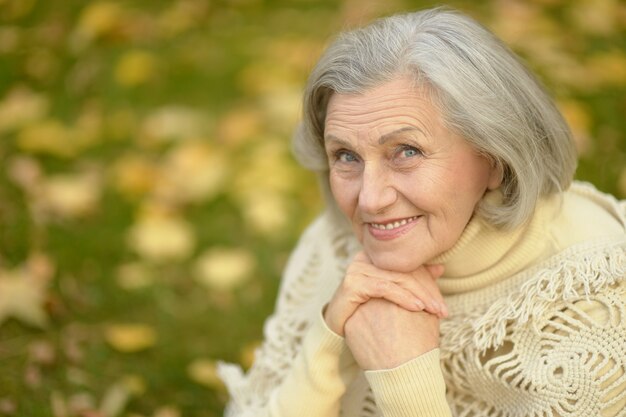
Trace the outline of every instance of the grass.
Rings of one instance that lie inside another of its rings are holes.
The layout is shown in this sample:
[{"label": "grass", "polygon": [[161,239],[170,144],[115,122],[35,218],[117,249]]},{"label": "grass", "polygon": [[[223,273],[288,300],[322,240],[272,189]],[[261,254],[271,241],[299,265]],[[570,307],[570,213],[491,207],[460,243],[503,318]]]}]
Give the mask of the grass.
[{"label": "grass", "polygon": [[[1,310],[10,298],[24,296],[0,291],[0,416],[220,416],[228,397],[211,368],[218,359],[250,366],[250,353],[262,338],[262,323],[272,311],[281,271],[301,231],[322,207],[314,175],[299,168],[289,153],[289,139],[298,117],[298,97],[312,64],[331,36],[339,30],[394,11],[416,9],[432,3],[404,0],[389,2],[284,1],[139,1],[55,2],[3,0],[0,9],[0,284],[18,270],[40,283],[41,304],[25,298],[22,304],[30,313],[42,308],[49,320],[43,327]],[[584,26],[570,1],[536,2],[504,9],[494,1],[477,3],[451,2],[493,28],[503,21],[518,22],[535,12],[525,29],[532,38],[555,43],[551,53],[508,33],[501,34],[536,70],[562,105],[582,147],[578,176],[617,196],[626,197],[626,147],[624,113],[626,109],[626,39],[623,21],[624,8],[616,3],[607,13],[606,32]],[[218,267],[211,259],[211,272],[198,272],[201,259],[208,259],[212,248],[224,248],[253,262],[247,270],[236,262]],[[579,79],[554,63],[567,56],[591,78]],[[111,336],[111,329],[126,329],[122,340]],[[603,56],[605,72],[598,70],[597,56]],[[141,324],[141,331],[128,331],[128,324]],[[199,146],[202,151],[185,153],[188,146]],[[50,121],[61,127],[61,135],[50,126]],[[144,239],[140,245],[131,237],[137,234]],[[200,376],[191,370],[195,364],[202,372]]]}]

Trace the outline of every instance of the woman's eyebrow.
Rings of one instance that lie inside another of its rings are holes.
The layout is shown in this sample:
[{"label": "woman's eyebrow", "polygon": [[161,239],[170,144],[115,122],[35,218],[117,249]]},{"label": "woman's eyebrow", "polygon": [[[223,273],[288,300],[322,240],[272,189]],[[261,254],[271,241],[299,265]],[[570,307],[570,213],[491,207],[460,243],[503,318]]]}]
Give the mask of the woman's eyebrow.
[{"label": "woman's eyebrow", "polygon": [[382,145],[395,136],[401,133],[408,131],[417,131],[424,135],[424,132],[420,129],[416,127],[412,126],[407,126],[402,128],[401,128],[383,135],[379,138],[379,144]]},{"label": "woman's eyebrow", "polygon": [[[380,137],[378,142],[381,145],[385,144],[388,141],[401,133],[409,131],[416,131],[424,134],[423,130],[417,127],[411,126],[406,126],[385,134]],[[324,137],[324,142],[334,142],[342,146],[351,146],[351,143],[343,139],[337,137],[331,134],[329,134]]]},{"label": "woman's eyebrow", "polygon": [[325,136],[324,140],[325,144],[327,142],[334,142],[341,146],[347,147],[351,146],[350,142],[347,141],[343,139],[337,137],[331,134]]}]

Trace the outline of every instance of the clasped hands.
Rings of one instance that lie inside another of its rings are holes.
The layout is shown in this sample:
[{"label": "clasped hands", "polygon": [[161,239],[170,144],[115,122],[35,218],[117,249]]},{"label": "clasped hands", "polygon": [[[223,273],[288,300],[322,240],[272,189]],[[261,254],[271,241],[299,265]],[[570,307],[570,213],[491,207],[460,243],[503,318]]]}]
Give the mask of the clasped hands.
[{"label": "clasped hands", "polygon": [[435,281],[443,272],[443,265],[424,265],[410,273],[404,273],[382,270],[373,265],[364,252],[359,252],[347,269],[345,277],[324,311],[324,319],[331,330],[345,338],[354,358],[363,370],[391,369],[439,346],[439,320],[449,314]]}]

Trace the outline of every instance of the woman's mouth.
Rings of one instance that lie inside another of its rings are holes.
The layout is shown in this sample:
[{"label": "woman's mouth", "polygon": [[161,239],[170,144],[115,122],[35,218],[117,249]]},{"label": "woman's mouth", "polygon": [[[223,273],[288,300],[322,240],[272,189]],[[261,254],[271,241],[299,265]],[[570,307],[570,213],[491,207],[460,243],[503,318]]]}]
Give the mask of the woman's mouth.
[{"label": "woman's mouth", "polygon": [[382,230],[392,230],[399,227],[411,222],[415,221],[420,216],[414,216],[412,217],[403,219],[385,223],[369,223],[371,226],[377,229]]},{"label": "woman's mouth", "polygon": [[392,240],[402,235],[414,226],[416,222],[421,216],[413,216],[411,217],[378,223],[376,222],[370,222],[366,223],[370,234],[375,238],[379,240]]}]

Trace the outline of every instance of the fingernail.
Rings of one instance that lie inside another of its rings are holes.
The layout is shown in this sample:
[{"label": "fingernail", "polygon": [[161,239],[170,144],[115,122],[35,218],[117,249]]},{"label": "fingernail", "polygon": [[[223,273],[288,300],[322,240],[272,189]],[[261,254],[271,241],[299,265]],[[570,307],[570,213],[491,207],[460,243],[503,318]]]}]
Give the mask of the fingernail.
[{"label": "fingernail", "polygon": [[425,307],[424,303],[421,300],[417,299],[416,298],[415,305],[421,310],[423,310]]},{"label": "fingernail", "polygon": [[432,301],[431,303],[432,309],[433,307],[434,312],[439,313],[441,313],[441,307],[436,301]]},{"label": "fingernail", "polygon": [[442,311],[443,317],[448,317],[449,315],[449,311],[447,307],[444,302],[444,304],[442,304]]}]

